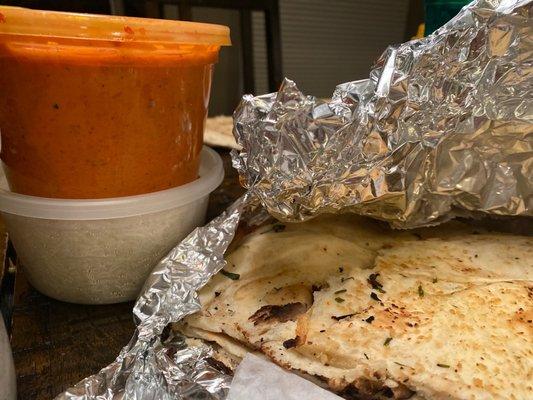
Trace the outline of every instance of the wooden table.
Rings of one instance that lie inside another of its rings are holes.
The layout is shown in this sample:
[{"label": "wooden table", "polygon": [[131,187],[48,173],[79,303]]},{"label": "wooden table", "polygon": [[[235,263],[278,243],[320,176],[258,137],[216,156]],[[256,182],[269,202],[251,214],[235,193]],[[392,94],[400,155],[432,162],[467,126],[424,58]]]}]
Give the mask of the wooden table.
[{"label": "wooden table", "polygon": [[[123,346],[127,344],[134,331],[132,312],[133,303],[98,306],[77,305],[65,303],[51,299],[39,293],[28,284],[21,271],[17,271],[14,292],[14,305],[12,310],[11,341],[17,375],[18,398],[22,400],[49,400],[82,379],[95,373],[114,360]],[[218,150],[224,161],[224,167],[226,175],[223,183],[211,196],[208,212],[208,219],[214,218],[245,191],[238,184],[237,174],[232,168],[228,150]]]}]

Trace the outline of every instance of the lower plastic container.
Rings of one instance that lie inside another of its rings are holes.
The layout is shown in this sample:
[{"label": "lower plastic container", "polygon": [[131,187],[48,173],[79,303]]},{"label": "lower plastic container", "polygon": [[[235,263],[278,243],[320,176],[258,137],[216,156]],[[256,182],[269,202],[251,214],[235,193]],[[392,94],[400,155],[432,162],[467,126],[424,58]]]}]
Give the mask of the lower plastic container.
[{"label": "lower plastic container", "polygon": [[209,195],[223,180],[223,166],[218,154],[205,146],[201,153],[200,178],[195,181],[175,188],[144,195],[98,200],[62,200],[22,195],[9,192],[4,178],[0,192],[0,212],[28,279],[33,286],[41,292],[58,300],[86,304],[105,304],[135,299],[153,266],[191,231],[204,222]]},{"label": "lower plastic container", "polygon": [[4,321],[0,312],[0,400],[16,400],[16,381],[15,372],[12,354],[8,335],[4,325]]}]

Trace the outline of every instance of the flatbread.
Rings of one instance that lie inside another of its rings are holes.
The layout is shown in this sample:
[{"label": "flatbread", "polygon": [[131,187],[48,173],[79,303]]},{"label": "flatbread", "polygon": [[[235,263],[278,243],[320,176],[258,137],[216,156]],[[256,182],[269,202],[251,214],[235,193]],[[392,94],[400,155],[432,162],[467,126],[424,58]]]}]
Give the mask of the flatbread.
[{"label": "flatbread", "polygon": [[533,259],[530,255],[533,241],[530,237],[475,232],[466,225],[454,224],[443,227],[409,232],[393,231],[375,222],[355,216],[326,216],[301,224],[267,226],[255,231],[227,256],[227,273],[217,275],[201,292],[202,311],[189,317],[179,328],[191,335],[216,343],[238,357],[242,357],[244,351],[259,351],[280,365],[319,379],[344,398],[388,398],[463,399],[530,399],[533,392]]},{"label": "flatbread", "polygon": [[240,150],[241,146],[237,144],[232,132],[233,128],[233,120],[231,116],[219,116],[215,117],[207,118],[205,125],[204,136],[204,143],[210,146],[217,147],[224,147],[232,149]]}]

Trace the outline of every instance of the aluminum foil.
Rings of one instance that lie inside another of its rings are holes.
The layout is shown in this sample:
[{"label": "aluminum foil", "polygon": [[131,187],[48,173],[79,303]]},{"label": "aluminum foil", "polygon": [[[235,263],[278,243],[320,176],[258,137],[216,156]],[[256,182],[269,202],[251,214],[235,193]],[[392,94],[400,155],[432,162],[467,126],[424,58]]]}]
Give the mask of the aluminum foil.
[{"label": "aluminum foil", "polygon": [[344,83],[335,88],[331,102],[303,95],[292,81],[285,80],[279,92],[256,97],[245,96],[234,116],[236,138],[244,151],[233,153],[234,163],[246,187],[257,196],[271,214],[282,220],[304,220],[324,212],[355,212],[388,221],[398,228],[409,228],[440,223],[464,211],[497,215],[531,215],[533,207],[533,42],[532,3],[528,1],[482,0],[464,10],[449,23],[427,38],[389,47],[380,58],[367,80]]},{"label": "aluminum foil", "polygon": [[163,332],[170,322],[179,320],[200,309],[197,292],[216,273],[225,265],[224,253],[233,238],[241,217],[247,210],[252,213],[253,205],[249,195],[244,195],[218,217],[205,226],[195,230],[160,261],[149,277],[133,310],[137,326],[134,336],[114,362],[96,374],[87,378],[58,396],[56,400],[172,400],[189,398],[211,400],[225,399],[232,378],[213,368],[208,361],[212,350],[206,346],[189,346],[183,337],[173,333]]},{"label": "aluminum foil", "polygon": [[533,108],[533,43],[532,4],[530,0],[480,0],[465,8],[459,15],[430,37],[387,49],[367,80],[346,83],[338,86],[329,102],[303,95],[292,81],[286,80],[278,93],[255,97],[245,96],[235,114],[235,136],[244,149],[234,155],[234,164],[249,191],[224,213],[205,226],[197,229],[178,245],[155,267],[134,308],[137,328],[133,338],[113,363],[58,396],[56,400],[129,400],[224,399],[232,379],[209,364],[211,349],[203,345],[195,345],[168,330],[167,326],[200,309],[197,291],[224,266],[224,254],[240,223],[251,225],[264,221],[271,214],[281,219],[302,220],[326,211],[340,212],[353,211],[386,220],[398,227],[411,227],[438,223],[459,212],[478,212],[501,215],[531,215]]}]

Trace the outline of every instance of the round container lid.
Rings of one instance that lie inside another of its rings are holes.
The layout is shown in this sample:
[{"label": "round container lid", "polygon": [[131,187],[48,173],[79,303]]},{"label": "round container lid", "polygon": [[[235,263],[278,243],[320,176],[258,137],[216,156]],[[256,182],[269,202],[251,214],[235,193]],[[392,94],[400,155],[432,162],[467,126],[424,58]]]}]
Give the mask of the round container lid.
[{"label": "round container lid", "polygon": [[0,35],[35,36],[63,39],[84,39],[131,42],[136,43],[164,43],[225,46],[231,44],[228,26],[170,20],[100,15],[34,10],[16,7],[0,6]]},{"label": "round container lid", "polygon": [[223,165],[220,156],[213,150],[205,146],[202,150],[199,178],[193,182],[170,189],[141,195],[113,198],[86,200],[56,199],[31,196],[14,193],[5,189],[8,187],[6,178],[0,167],[0,212],[35,218],[58,220],[95,220],[128,217],[158,212],[180,207],[199,200],[207,196],[222,182],[224,175]]}]

